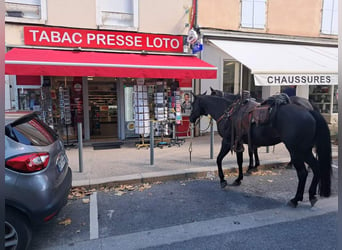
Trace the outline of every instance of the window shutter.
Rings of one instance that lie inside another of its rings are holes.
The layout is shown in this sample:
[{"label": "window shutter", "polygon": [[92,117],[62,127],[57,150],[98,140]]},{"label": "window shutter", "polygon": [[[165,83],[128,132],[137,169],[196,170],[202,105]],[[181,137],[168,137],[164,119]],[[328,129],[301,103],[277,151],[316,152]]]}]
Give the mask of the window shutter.
[{"label": "window shutter", "polygon": [[112,1],[104,0],[97,0],[97,15],[98,15],[97,19],[98,25],[114,26],[129,27],[134,27],[134,7],[133,0],[110,0]]},{"label": "window shutter", "polygon": [[338,1],[336,0],[324,0],[323,4],[322,19],[322,25],[321,32],[325,34],[338,34]]},{"label": "window shutter", "polygon": [[241,26],[244,27],[253,27],[253,0],[242,0],[241,5]]},{"label": "window shutter", "polygon": [[104,11],[122,13],[126,13],[133,14],[133,6],[132,1],[122,0],[113,0],[109,1],[105,0],[99,0],[100,4],[99,5],[101,10]]},{"label": "window shutter", "polygon": [[265,24],[266,6],[266,0],[255,0],[254,3],[254,18],[253,20],[254,28],[265,28]]},{"label": "window shutter", "polygon": [[5,0],[5,2],[10,3],[21,4],[32,5],[36,5],[40,6],[41,4],[41,0]]},{"label": "window shutter", "polygon": [[266,0],[242,0],[241,3],[241,26],[243,27],[258,28],[262,28],[262,30],[265,26],[266,3]]}]

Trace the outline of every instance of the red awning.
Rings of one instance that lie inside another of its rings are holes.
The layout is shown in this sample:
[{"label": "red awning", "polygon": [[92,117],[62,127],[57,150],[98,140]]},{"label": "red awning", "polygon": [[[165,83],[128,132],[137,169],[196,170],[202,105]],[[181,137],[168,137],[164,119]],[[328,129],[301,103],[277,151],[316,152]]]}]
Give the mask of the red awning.
[{"label": "red awning", "polygon": [[159,55],[126,54],[122,53],[89,52],[79,51],[46,50],[44,49],[31,49],[15,48],[6,53],[5,58],[5,74],[12,75],[30,75],[53,76],[83,76],[106,77],[121,77],[144,78],[164,78],[197,79],[216,79],[217,75],[217,68],[193,56]]}]

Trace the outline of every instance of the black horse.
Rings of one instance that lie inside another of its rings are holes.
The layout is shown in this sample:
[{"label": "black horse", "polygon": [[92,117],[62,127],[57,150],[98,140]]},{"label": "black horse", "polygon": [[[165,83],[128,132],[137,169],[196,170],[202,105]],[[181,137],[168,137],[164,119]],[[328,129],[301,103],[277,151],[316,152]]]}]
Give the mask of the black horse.
[{"label": "black horse", "polygon": [[[317,202],[316,193],[318,184],[320,184],[320,196],[329,197],[331,192],[331,149],[330,132],[326,122],[321,114],[316,111],[310,111],[304,108],[294,104],[287,104],[278,106],[270,123],[263,125],[252,124],[250,131],[250,138],[256,146],[270,146],[283,142],[290,154],[292,162],[297,172],[298,180],[298,185],[296,194],[294,198],[290,200],[288,204],[294,207],[298,206],[298,201],[302,201],[306,181],[308,173],[304,163],[308,164],[312,170],[313,174],[313,178],[309,190],[309,199],[312,206]],[[192,111],[190,117],[190,122],[195,123],[198,118],[203,115],[210,115],[217,123],[218,132],[222,138],[221,148],[217,158],[218,172],[222,189],[227,186],[222,169],[222,160],[232,148],[232,121],[230,115],[225,115],[234,102],[221,97],[206,95],[194,96],[194,100],[192,104]],[[239,175],[234,184],[239,185],[243,179],[242,164],[239,164]],[[237,160],[242,162],[242,152],[237,152]],[[314,156],[312,150],[315,145],[318,158],[318,161]]]},{"label": "black horse", "polygon": [[[260,164],[260,162],[258,154],[258,148],[254,145],[252,145],[252,148],[248,150],[249,158],[249,165],[247,171],[248,174],[251,171],[255,171]],[[311,102],[308,100],[302,97],[294,96],[290,96],[289,99],[291,103],[301,106],[307,109],[308,110],[314,110],[319,111],[317,107],[313,106]],[[219,90],[211,88],[210,86],[211,94],[211,95],[216,96],[218,96],[226,98],[229,100],[233,101],[240,97],[241,96],[237,95]],[[292,162],[291,161],[287,164],[288,168],[292,166]],[[244,141],[245,144],[248,144],[248,141]],[[254,159],[255,161],[255,166],[254,163]]]}]

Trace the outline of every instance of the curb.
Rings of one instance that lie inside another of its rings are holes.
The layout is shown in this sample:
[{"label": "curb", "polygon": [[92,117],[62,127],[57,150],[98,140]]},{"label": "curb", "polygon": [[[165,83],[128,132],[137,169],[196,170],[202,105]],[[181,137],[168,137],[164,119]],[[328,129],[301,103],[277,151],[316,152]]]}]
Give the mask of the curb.
[{"label": "curb", "polygon": [[[191,179],[196,179],[210,177],[218,177],[217,169],[212,169],[212,167],[204,168],[197,168],[188,169],[158,172],[153,172],[141,174],[136,174],[116,177],[112,177],[104,178],[93,180],[86,180],[73,181],[72,187],[99,188],[105,186],[135,185],[139,184],[148,183],[162,182],[178,180],[179,181]],[[287,165],[288,161],[284,162],[278,162],[272,162],[260,165],[257,169],[268,169],[280,167]],[[237,167],[231,167],[223,169],[225,175],[236,173],[238,173]],[[243,167],[244,174],[247,171],[247,167]]]}]

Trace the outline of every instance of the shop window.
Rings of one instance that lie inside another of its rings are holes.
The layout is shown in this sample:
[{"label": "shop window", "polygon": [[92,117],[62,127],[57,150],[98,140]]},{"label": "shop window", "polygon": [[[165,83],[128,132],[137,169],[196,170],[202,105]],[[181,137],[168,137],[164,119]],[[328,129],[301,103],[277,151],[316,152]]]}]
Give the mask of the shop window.
[{"label": "shop window", "polygon": [[238,62],[232,61],[224,61],[223,64],[223,91],[231,93],[236,93],[239,91],[234,89],[236,88],[233,86],[238,86],[240,75],[240,65]]},{"label": "shop window", "polygon": [[322,85],[318,86],[310,86],[309,91],[309,98],[312,103],[319,109],[321,113],[337,113],[338,111],[338,106],[337,102],[338,98],[338,87],[334,85],[330,86],[331,85]]},{"label": "shop window", "polygon": [[41,109],[41,98],[40,100],[41,93],[40,89],[34,89],[22,88],[18,88],[18,100],[19,110],[27,110],[40,111]]},{"label": "shop window", "polygon": [[322,18],[322,25],[321,32],[322,34],[337,35],[338,33],[338,0],[325,0],[323,1]]},{"label": "shop window", "polygon": [[97,25],[103,28],[112,28],[114,27],[119,29],[136,30],[138,26],[138,0],[114,0],[110,1],[104,0],[97,0],[96,3],[97,8],[96,13]]},{"label": "shop window", "polygon": [[44,77],[41,93],[41,117],[45,123],[55,130],[64,141],[67,146],[71,141],[77,141],[77,123],[83,123],[83,97],[82,92],[83,86],[81,77],[55,77],[51,78]]},{"label": "shop window", "polygon": [[266,4],[266,0],[242,0],[241,3],[241,27],[245,28],[249,28],[264,29],[265,27]]},{"label": "shop window", "polygon": [[46,0],[5,0],[5,4],[6,14],[5,21],[12,22],[18,22],[41,23],[45,22],[46,18]]}]

